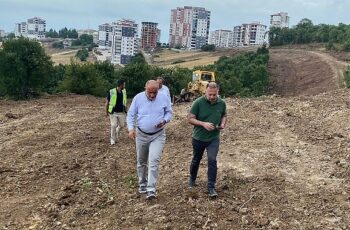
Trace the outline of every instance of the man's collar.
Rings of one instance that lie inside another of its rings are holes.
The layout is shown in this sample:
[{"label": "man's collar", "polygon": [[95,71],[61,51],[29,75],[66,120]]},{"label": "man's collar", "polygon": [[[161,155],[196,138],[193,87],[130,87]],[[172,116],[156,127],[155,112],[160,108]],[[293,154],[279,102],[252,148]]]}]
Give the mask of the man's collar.
[{"label": "man's collar", "polygon": [[218,97],[215,99],[217,100],[212,103],[206,96],[205,94],[204,96],[205,100],[210,104],[214,104],[218,103]]}]

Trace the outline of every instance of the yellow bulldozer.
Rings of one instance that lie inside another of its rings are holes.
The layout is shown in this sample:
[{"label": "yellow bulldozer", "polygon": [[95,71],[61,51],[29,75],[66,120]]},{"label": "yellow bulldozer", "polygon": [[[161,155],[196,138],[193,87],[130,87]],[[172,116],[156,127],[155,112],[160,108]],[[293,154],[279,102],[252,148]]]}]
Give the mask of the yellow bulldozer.
[{"label": "yellow bulldozer", "polygon": [[179,97],[175,100],[175,104],[182,101],[186,101],[187,102],[192,101],[197,98],[205,94],[206,88],[208,83],[211,82],[215,82],[215,74],[213,71],[209,71],[197,70],[193,72],[192,77],[192,81],[188,83],[187,87],[186,88],[181,90],[180,97]]}]

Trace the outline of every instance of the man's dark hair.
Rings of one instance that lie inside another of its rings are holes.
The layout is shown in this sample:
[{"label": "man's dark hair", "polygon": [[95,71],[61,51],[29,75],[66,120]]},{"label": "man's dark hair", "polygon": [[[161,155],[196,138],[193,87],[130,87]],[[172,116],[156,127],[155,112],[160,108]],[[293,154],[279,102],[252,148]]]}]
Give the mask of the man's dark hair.
[{"label": "man's dark hair", "polygon": [[118,87],[124,84],[125,82],[125,80],[123,79],[119,79],[119,81],[118,79],[116,83],[117,87]]}]

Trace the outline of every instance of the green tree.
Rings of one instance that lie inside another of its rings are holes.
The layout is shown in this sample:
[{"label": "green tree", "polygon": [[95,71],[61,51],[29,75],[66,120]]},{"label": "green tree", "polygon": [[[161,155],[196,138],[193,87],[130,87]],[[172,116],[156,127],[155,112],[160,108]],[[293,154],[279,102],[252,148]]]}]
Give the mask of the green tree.
[{"label": "green tree", "polygon": [[73,62],[66,67],[64,78],[62,82],[60,83],[59,88],[60,91],[66,91],[75,93],[80,94],[89,94],[97,96],[105,96],[110,86],[109,82],[105,79],[103,77],[96,68],[94,64],[90,63],[85,63],[81,64]]},{"label": "green tree", "polygon": [[350,66],[348,66],[348,68],[344,71],[344,75],[345,81],[347,88],[350,88]]},{"label": "green tree", "polygon": [[15,38],[15,34],[14,33],[10,33],[5,37],[8,39],[14,39]]},{"label": "green tree", "polygon": [[350,36],[349,39],[344,42],[342,46],[342,50],[346,51],[350,51]]},{"label": "green tree", "polygon": [[82,61],[86,61],[89,55],[89,53],[87,49],[84,48],[77,51],[79,52],[76,53],[76,57],[80,59]]},{"label": "green tree", "polygon": [[61,41],[57,42],[54,42],[52,45],[53,48],[62,49],[64,48],[63,42]]},{"label": "green tree", "polygon": [[45,33],[46,37],[54,38],[58,38],[59,36],[59,35],[56,30],[53,30],[52,28],[47,32]]},{"label": "green tree", "polygon": [[46,55],[44,50],[38,42],[23,38],[7,40],[3,44],[3,48],[0,52],[0,83],[1,95],[7,95],[14,99],[24,99],[36,96],[38,96],[41,92],[46,91],[47,84],[52,76],[53,70],[53,64],[49,56]]},{"label": "green tree", "polygon": [[154,78],[154,76],[152,76],[151,68],[147,63],[139,62],[134,62],[132,61],[119,71],[118,75],[117,73],[118,78],[123,78],[126,80],[127,86],[127,92],[129,97],[131,97],[144,90],[145,83],[149,80]]},{"label": "green tree", "polygon": [[89,45],[93,43],[93,36],[91,35],[86,34],[82,34],[79,38],[79,41],[80,39],[82,45],[85,46]]},{"label": "green tree", "polygon": [[78,38],[78,34],[76,30],[74,29],[69,29],[69,30],[65,27],[66,28],[62,28],[61,31],[60,29],[58,34],[60,38]]}]

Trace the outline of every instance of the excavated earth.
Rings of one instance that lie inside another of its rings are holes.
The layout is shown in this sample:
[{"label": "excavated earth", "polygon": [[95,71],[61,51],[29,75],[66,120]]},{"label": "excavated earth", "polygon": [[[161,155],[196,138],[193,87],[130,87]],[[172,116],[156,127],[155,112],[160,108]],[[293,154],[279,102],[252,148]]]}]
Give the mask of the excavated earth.
[{"label": "excavated earth", "polygon": [[[220,196],[214,200],[209,200],[206,193],[207,171],[207,159],[203,159],[200,169],[198,181],[199,186],[192,189],[187,188],[188,173],[191,156],[191,127],[185,120],[190,104],[174,105],[174,118],[167,126],[167,141],[161,161],[158,188],[158,198],[150,202],[137,193],[135,146],[124,129],[116,145],[111,147],[109,143],[109,120],[104,113],[104,98],[66,94],[49,96],[34,100],[19,102],[0,100],[0,228],[5,229],[304,229],[350,229],[350,92],[342,87],[340,75],[342,66],[338,61],[317,53],[301,51],[272,50],[269,66],[274,86],[271,90],[275,95],[249,99],[227,98],[229,126],[221,132],[221,144],[218,159],[218,174],[217,189]],[[293,57],[305,58],[305,61],[294,60]],[[340,65],[334,68],[334,61]],[[312,76],[306,79],[301,77]]]}]

